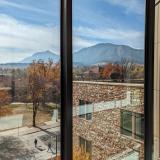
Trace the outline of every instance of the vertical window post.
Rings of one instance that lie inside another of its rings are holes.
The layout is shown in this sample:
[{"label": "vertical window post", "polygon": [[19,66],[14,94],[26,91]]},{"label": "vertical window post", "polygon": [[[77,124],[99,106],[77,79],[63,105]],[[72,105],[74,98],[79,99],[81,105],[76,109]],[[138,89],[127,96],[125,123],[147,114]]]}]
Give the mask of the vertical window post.
[{"label": "vertical window post", "polygon": [[61,159],[64,160],[72,160],[72,0],[61,0],[61,94],[61,143]]},{"label": "vertical window post", "polygon": [[153,76],[154,58],[154,26],[155,4],[155,0],[146,0],[146,17],[145,36],[145,82],[144,86],[145,90],[144,105],[145,126],[145,137],[144,144],[145,160],[152,160],[153,148]]}]

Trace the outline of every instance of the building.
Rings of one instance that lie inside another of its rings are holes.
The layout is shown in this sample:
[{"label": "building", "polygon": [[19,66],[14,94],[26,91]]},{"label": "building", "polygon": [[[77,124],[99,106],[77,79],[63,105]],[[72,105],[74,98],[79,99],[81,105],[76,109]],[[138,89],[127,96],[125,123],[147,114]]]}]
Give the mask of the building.
[{"label": "building", "polygon": [[143,141],[144,137],[144,99],[143,101],[144,93],[144,89],[143,84],[137,84],[115,83],[101,82],[75,81],[73,84],[73,107],[74,105],[73,114],[73,141],[75,146],[83,147],[83,149],[91,155],[91,160],[104,160],[108,159],[112,160],[121,159],[130,160],[131,157],[141,160],[144,159],[144,145]]}]

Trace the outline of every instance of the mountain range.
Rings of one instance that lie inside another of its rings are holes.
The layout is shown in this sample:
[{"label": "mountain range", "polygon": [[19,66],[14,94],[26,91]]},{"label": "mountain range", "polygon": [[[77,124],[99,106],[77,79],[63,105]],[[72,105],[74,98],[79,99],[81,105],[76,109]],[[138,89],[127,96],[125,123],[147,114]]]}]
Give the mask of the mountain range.
[{"label": "mountain range", "polygon": [[[73,64],[79,66],[90,66],[98,64],[114,63],[118,63],[122,61],[120,60],[123,58],[131,59],[135,63],[140,64],[144,64],[144,50],[140,49],[135,49],[129,46],[125,45],[119,45],[108,43],[101,43],[90,47],[84,48],[74,53],[73,54]],[[46,51],[34,53],[32,56],[27,57],[20,61],[16,63],[12,63],[0,64],[0,67],[4,66],[3,67],[3,68],[9,66],[9,68],[13,66],[16,67],[20,67],[21,69],[21,66],[25,67],[27,66],[35,60],[35,61],[42,60],[45,62],[49,61],[47,60],[51,60],[55,63],[59,62],[60,58],[60,56],[48,50]]]},{"label": "mountain range", "polygon": [[20,63],[32,63],[34,61],[43,60],[44,62],[48,62],[46,61],[51,60],[56,63],[57,62],[58,62],[60,58],[59,55],[57,55],[54,53],[48,50],[47,51],[39,52],[36,53],[31,56],[24,59],[19,62]]},{"label": "mountain range", "polygon": [[121,59],[124,58],[130,59],[136,63],[140,64],[144,64],[144,50],[140,49],[135,49],[129,46],[125,45],[119,45],[108,43],[102,43],[86,48],[84,48],[73,54],[73,62],[78,64],[82,64],[88,66],[96,64],[113,63],[117,62],[117,63],[121,62]]}]

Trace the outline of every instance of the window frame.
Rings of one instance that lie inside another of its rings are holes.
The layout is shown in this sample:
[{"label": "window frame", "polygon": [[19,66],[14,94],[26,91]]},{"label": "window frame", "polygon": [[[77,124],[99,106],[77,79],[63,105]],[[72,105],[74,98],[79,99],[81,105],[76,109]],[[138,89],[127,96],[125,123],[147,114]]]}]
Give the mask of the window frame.
[{"label": "window frame", "polygon": [[[87,153],[91,156],[92,156],[92,142],[80,136],[79,137],[79,145],[83,150],[84,148],[85,153]],[[89,150],[90,150],[88,153],[87,149],[87,145],[88,143],[90,147]],[[84,144],[81,143],[83,140]]]},{"label": "window frame", "polygon": [[[142,122],[142,118],[144,121],[144,114],[140,113],[138,113],[122,109],[121,110],[121,119],[120,132],[121,134],[135,139],[135,140],[144,141],[144,129],[143,131],[144,126],[144,122]],[[125,126],[125,122],[123,121],[127,120],[125,118],[127,117],[125,117],[126,115],[130,116],[129,119],[130,117],[129,122],[132,123],[128,126],[131,126],[131,130],[127,129]],[[137,121],[139,117],[140,119],[141,124],[140,129],[140,133],[137,132]]]},{"label": "window frame", "polygon": [[144,159],[147,160],[152,160],[153,150],[153,92],[154,74],[154,32],[155,14],[155,0],[146,0],[146,4],[145,23],[145,48],[145,70],[144,89],[144,128]]},{"label": "window frame", "polygon": [[[61,34],[60,38],[61,58],[61,149],[61,160],[72,160],[72,152],[73,154],[72,145],[72,0],[61,0],[61,28],[60,34]],[[144,92],[144,121],[145,125],[144,148],[144,152],[145,160],[152,160],[153,148],[153,91],[153,81],[154,47],[154,27],[155,5],[155,0],[146,0],[145,26],[145,69]]]},{"label": "window frame", "polygon": [[[144,129],[143,131],[144,127],[144,122],[143,124],[144,118],[144,114],[138,113],[134,113],[134,122],[135,126],[134,135],[135,139],[144,140]],[[140,133],[138,133],[137,122],[137,121],[140,117],[140,123],[141,121],[140,125],[141,123],[140,129]]]},{"label": "window frame", "polygon": [[[133,116],[131,111],[123,110],[122,108],[120,115],[121,113],[121,121],[120,119],[121,123],[120,128],[120,133],[127,136],[132,137],[133,131],[132,132],[133,128],[132,124],[133,124],[132,120],[132,116]],[[127,116],[125,115],[130,116],[131,126],[130,124],[131,130],[131,131],[125,127],[124,121],[126,117],[123,116]]]},{"label": "window frame", "polygon": [[60,20],[60,46],[61,74],[61,127],[61,160],[72,160],[72,152],[73,154],[72,147],[72,0],[60,0],[61,5],[60,6]]},{"label": "window frame", "polygon": [[[88,121],[91,121],[93,117],[93,102],[92,104],[91,102],[80,99],[79,100],[79,107],[78,105],[79,109],[79,118],[84,119]],[[90,111],[91,112],[87,112],[89,108],[90,107],[86,105],[91,105],[92,111],[92,112]],[[83,109],[83,113],[82,111]],[[82,113],[84,114],[81,114]]]}]

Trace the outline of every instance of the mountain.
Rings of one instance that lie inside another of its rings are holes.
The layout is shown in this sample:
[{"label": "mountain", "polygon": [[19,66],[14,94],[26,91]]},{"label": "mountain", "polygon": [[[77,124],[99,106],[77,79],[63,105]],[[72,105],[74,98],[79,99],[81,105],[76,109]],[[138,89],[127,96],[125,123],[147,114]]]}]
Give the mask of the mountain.
[{"label": "mountain", "polygon": [[[144,50],[140,49],[135,49],[129,46],[125,45],[119,45],[108,43],[102,43],[86,48],[84,48],[73,54],[73,66],[75,67],[79,67],[95,65],[103,65],[107,63],[117,63],[121,62],[121,59],[124,58],[130,59],[134,61],[134,63],[140,64],[144,64]],[[12,63],[0,64],[1,69],[2,68],[25,68],[31,63],[32,63],[34,59],[35,61],[42,60],[46,63],[49,59],[54,60],[52,61],[56,63],[60,60],[60,56],[50,51],[45,51],[41,52],[38,52],[33,54],[32,56],[24,58],[24,59],[19,62],[15,63]]]},{"label": "mountain", "polygon": [[60,58],[59,56],[54,53],[50,51],[45,51],[41,52],[38,52],[29,57],[26,58],[20,61],[19,63],[32,63],[35,59],[35,61],[42,60],[45,62],[48,62],[48,60],[52,60],[54,62],[58,62]]},{"label": "mountain", "polygon": [[119,45],[108,43],[102,43],[86,48],[84,48],[73,54],[73,63],[76,64],[81,64],[87,66],[93,65],[96,64],[108,63],[121,62],[121,59],[124,58],[130,59],[134,61],[134,63],[143,64],[144,62],[144,50],[140,49],[135,49],[129,46],[125,45]]},{"label": "mountain", "polygon": [[4,69],[8,68],[9,69],[14,69],[12,68],[16,69],[19,68],[23,69],[27,67],[28,67],[29,64],[27,63],[6,63],[4,64],[0,64],[0,68]]}]

